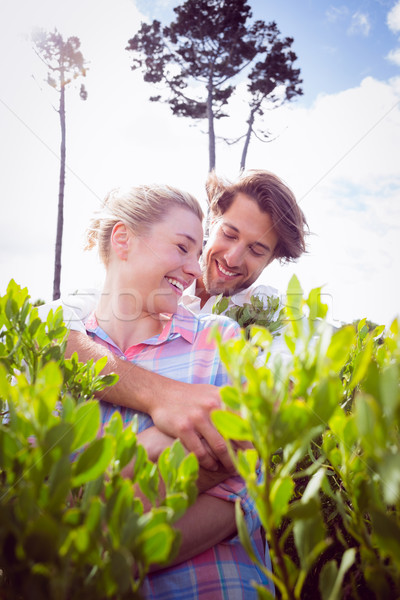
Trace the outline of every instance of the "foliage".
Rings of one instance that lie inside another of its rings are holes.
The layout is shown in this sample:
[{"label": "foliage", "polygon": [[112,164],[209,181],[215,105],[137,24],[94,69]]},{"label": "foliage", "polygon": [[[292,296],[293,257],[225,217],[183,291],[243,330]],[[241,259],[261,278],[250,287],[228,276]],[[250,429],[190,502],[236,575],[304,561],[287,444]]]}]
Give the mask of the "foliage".
[{"label": "foliage", "polygon": [[[41,29],[36,29],[32,35],[32,39],[34,46],[36,52],[44,63],[48,70],[47,83],[59,92],[67,85],[77,78],[86,76],[86,68],[84,59],[80,49],[80,40],[75,35],[64,40],[61,34],[56,29],[52,32],[47,32]],[[84,100],[87,97],[84,89]]]},{"label": "foliage", "polygon": [[250,112],[251,121],[245,143],[246,154],[251,135],[254,133],[254,119],[257,114],[262,114],[262,103],[268,98],[273,105],[278,96],[274,96],[275,90],[284,88],[279,101],[291,100],[296,94],[301,94],[299,72],[291,67],[297,56],[290,49],[293,38],[281,39],[279,30],[274,22],[267,24],[261,19],[248,23],[252,16],[250,7],[246,0],[186,0],[183,4],[173,9],[177,17],[168,26],[162,27],[160,22],[155,20],[150,24],[142,23],[140,29],[128,42],[127,50],[134,53],[132,69],[141,69],[147,82],[154,84],[164,84],[164,91],[149,98],[153,101],[164,101],[169,104],[174,115],[198,119],[207,119],[209,140],[209,171],[215,168],[215,143],[214,120],[227,116],[226,106],[236,87],[235,78],[258,57],[262,57],[249,74]]},{"label": "foliage", "polygon": [[[61,134],[60,155],[60,168],[58,202],[57,229],[55,251],[55,260],[53,290],[53,299],[58,299],[60,295],[61,264],[64,200],[66,153],[66,128],[65,105],[65,90],[68,85],[77,78],[86,76],[86,68],[84,59],[80,49],[80,40],[77,36],[69,37],[65,42],[62,36],[56,29],[52,32],[47,32],[41,29],[36,29],[32,35],[33,49],[47,68],[47,83],[59,93],[59,106],[57,111],[59,114]],[[87,92],[83,83],[80,88],[80,99],[87,100]]]},{"label": "foliage", "polygon": [[[304,301],[298,281],[294,276],[289,285],[286,312],[288,322],[284,336],[292,358],[288,362],[269,352],[272,336],[266,329],[253,326],[250,338],[220,343],[220,353],[232,379],[232,386],[222,389],[223,399],[229,410],[213,412],[213,422],[227,439],[250,440],[255,447],[232,456],[255,502],[271,552],[273,573],[266,573],[274,580],[279,597],[286,599],[319,598],[333,600],[340,598],[397,598],[400,594],[400,394],[399,386],[400,350],[399,324],[396,319],[385,333],[382,326],[368,333],[363,320],[358,324],[358,332],[352,324],[332,333],[325,320],[328,307],[321,302],[321,289],[314,289]],[[254,555],[239,509],[237,519],[242,542],[252,557]],[[260,458],[263,471],[263,482],[257,485],[253,468]],[[269,591],[262,589],[259,598],[270,598]]]},{"label": "foliage", "polygon": [[[183,448],[178,442],[159,457],[158,466],[149,461],[143,447],[139,445],[133,428],[124,428],[120,414],[116,413],[107,426],[103,436],[99,438],[100,408],[92,394],[116,382],[116,375],[100,375],[106,359],[81,365],[75,355],[69,360],[64,358],[66,333],[60,309],[50,313],[43,324],[38,317],[38,310],[29,303],[28,292],[11,281],[5,296],[0,299],[0,404],[2,408],[0,427],[0,595],[4,600],[41,599],[71,599],[138,598],[140,585],[151,564],[165,562],[177,552],[180,538],[172,525],[195,499],[198,465],[193,454],[185,458]],[[122,477],[121,471],[131,460],[135,461],[132,481]],[[136,487],[151,501],[152,509],[145,513]],[[159,500],[159,490],[162,479],[166,488],[165,500]]]},{"label": "foliage", "polygon": [[245,303],[241,306],[233,306],[229,308],[229,297],[225,297],[221,294],[217,298],[212,310],[214,314],[222,314],[236,321],[245,331],[248,338],[252,325],[259,325],[266,328],[275,337],[280,335],[279,330],[284,326],[283,313],[283,308],[281,308],[278,296],[269,296],[264,300],[256,296],[251,296],[250,303]]}]

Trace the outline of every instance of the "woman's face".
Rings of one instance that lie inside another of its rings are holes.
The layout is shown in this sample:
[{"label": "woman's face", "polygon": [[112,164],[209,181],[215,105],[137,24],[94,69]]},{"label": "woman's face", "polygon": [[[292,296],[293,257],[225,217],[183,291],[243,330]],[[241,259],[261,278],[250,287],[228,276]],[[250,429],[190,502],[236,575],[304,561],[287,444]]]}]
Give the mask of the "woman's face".
[{"label": "woman's face", "polygon": [[124,280],[126,284],[127,293],[131,294],[137,311],[154,314],[176,312],[178,303],[184,290],[191,285],[193,281],[199,277],[201,273],[199,262],[202,247],[203,233],[202,224],[196,215],[188,209],[181,207],[172,207],[168,212],[163,220],[153,225],[148,232],[137,235],[129,232],[129,248],[127,258],[124,264]]}]

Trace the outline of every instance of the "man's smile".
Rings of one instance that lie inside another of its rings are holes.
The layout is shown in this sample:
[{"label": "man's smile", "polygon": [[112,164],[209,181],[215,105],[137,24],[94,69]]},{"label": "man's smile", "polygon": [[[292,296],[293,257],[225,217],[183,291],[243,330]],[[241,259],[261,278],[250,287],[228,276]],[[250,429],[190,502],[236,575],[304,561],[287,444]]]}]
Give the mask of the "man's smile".
[{"label": "man's smile", "polygon": [[229,279],[240,276],[240,273],[233,272],[228,270],[227,268],[223,267],[221,263],[217,260],[215,261],[216,263],[217,269],[220,273],[226,277],[231,278]]}]

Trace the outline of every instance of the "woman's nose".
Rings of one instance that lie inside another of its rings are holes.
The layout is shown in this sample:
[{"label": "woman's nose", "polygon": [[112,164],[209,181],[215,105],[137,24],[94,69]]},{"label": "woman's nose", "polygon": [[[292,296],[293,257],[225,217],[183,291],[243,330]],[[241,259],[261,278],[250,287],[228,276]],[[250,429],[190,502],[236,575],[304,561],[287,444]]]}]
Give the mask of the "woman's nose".
[{"label": "woman's nose", "polygon": [[202,272],[201,269],[198,259],[194,257],[194,258],[189,260],[185,265],[185,271],[191,275],[196,279],[200,277]]}]

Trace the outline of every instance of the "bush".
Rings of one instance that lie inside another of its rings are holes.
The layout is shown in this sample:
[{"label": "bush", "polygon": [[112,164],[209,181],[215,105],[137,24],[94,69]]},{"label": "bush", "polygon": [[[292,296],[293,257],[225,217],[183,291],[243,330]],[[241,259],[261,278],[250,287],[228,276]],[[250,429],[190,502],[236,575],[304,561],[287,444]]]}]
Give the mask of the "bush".
[{"label": "bush", "polygon": [[[399,325],[396,319],[387,332],[382,326],[369,331],[365,319],[333,333],[325,321],[327,306],[321,303],[321,289],[312,290],[307,300],[303,300],[300,285],[294,276],[288,286],[287,324],[284,336],[291,358],[288,362],[269,351],[273,336],[265,329],[253,325],[248,341],[244,332],[242,339],[220,345],[220,353],[234,384],[221,390],[228,411],[215,411],[213,421],[225,438],[252,441],[254,449],[231,454],[255,501],[271,552],[273,573],[266,571],[275,583],[279,597],[286,599],[315,598],[334,600],[338,598],[373,598],[384,599],[400,597],[400,393],[399,388],[400,346]],[[237,522],[243,545],[255,560],[240,511],[237,509]],[[260,458],[263,471],[263,482],[258,485],[254,477],[254,466]],[[273,597],[267,589],[259,589],[260,599]],[[305,310],[308,317],[301,318]]]},{"label": "bush", "polygon": [[[116,375],[101,376],[106,359],[85,365],[78,362],[76,354],[69,361],[64,358],[67,331],[63,325],[61,309],[50,313],[45,323],[39,319],[37,309],[30,304],[28,292],[11,281],[5,296],[0,299],[0,407],[2,415],[0,426],[0,595],[2,599],[69,599],[138,598],[140,585],[152,563],[162,564],[175,555],[179,546],[179,537],[172,525],[195,499],[198,464],[193,454],[185,457],[183,447],[178,443],[164,452],[156,465],[149,461],[132,428],[124,429],[120,415],[116,413],[106,428],[104,436],[99,439],[100,411],[94,393],[116,382]],[[136,484],[152,503],[152,509],[146,513],[135,491]],[[136,462],[132,481],[121,477],[121,471],[132,459]],[[159,484],[162,477],[166,487],[165,500],[159,501]]]}]

